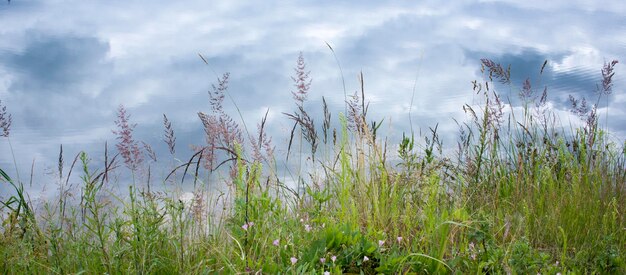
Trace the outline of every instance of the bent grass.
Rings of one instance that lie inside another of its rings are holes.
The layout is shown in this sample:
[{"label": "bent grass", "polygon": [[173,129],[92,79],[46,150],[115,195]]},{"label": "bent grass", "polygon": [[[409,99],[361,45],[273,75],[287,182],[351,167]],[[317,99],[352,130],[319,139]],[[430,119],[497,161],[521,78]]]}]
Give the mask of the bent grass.
[{"label": "bent grass", "polygon": [[[384,121],[368,123],[363,74],[359,78],[362,90],[346,101],[346,112],[338,114],[340,129],[331,129],[331,115],[324,98],[322,137],[304,106],[311,82],[301,53],[293,80],[299,91],[292,93],[298,111],[284,115],[294,122],[286,155],[299,153],[296,162],[308,162],[292,180],[297,186],[290,186],[279,170],[271,141],[265,134],[265,117],[259,125],[257,136],[244,132],[222,107],[229,74],[224,74],[210,93],[211,114],[198,113],[206,134],[206,145],[195,146],[192,158],[178,166],[163,181],[164,185],[183,183],[186,176],[192,176],[195,188],[189,200],[182,201],[176,188],[170,193],[150,190],[150,170],[132,133],[128,110],[118,107],[119,154],[130,171],[120,169],[116,155],[110,158],[105,145],[104,167],[95,170],[87,154],[81,151],[74,159],[68,174],[64,176],[62,146],[59,158],[59,199],[45,203],[44,213],[36,213],[20,180],[13,180],[5,170],[0,170],[0,182],[13,188],[15,195],[1,201],[0,271],[11,274],[122,273],[159,274],[182,273],[333,273],[393,274],[398,273],[440,274],[453,273],[626,273],[626,169],[626,148],[609,140],[607,130],[598,127],[597,104],[611,93],[614,61],[604,66],[596,104],[589,107],[584,99],[572,98],[573,111],[583,120],[583,126],[566,132],[546,109],[547,89],[537,96],[528,79],[518,89],[510,81],[510,68],[483,58],[484,80],[474,82],[474,91],[483,95],[483,104],[462,106],[470,118],[460,123],[460,134],[455,155],[444,153],[436,125],[422,143],[412,134],[401,139],[395,153],[377,131]],[[525,107],[521,113],[506,110],[493,80],[519,92]],[[133,180],[126,196],[118,195],[110,181],[129,171]],[[164,141],[173,157],[175,138],[171,121],[163,114]],[[208,187],[221,172],[227,172],[227,192],[217,194]],[[71,189],[70,175],[77,161],[82,169],[80,187]],[[4,138],[9,136],[10,117],[0,105]],[[300,142],[300,152],[291,152],[292,142]],[[310,149],[310,158],[303,160],[304,149]],[[244,144],[244,136],[249,137],[249,145]]]}]

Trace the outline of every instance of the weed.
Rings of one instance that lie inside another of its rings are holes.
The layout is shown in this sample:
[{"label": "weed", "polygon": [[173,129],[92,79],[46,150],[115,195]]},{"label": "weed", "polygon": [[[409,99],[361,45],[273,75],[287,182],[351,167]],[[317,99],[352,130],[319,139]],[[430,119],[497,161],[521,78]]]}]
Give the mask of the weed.
[{"label": "weed", "polygon": [[[381,141],[380,122],[368,123],[364,73],[359,74],[360,91],[345,97],[345,110],[334,116],[322,96],[323,123],[316,125],[307,108],[311,79],[301,52],[292,79],[297,90],[290,93],[297,106],[294,112],[285,114],[294,124],[284,160],[297,153],[298,170],[290,184],[279,174],[293,172],[277,162],[268,129],[268,110],[257,127],[257,134],[244,133],[224,107],[230,74],[223,74],[209,93],[209,113],[198,112],[207,143],[194,147],[190,159],[173,168],[163,181],[163,191],[150,189],[150,165],[147,178],[133,178],[144,163],[144,150],[155,165],[163,161],[147,143],[136,142],[128,111],[120,105],[115,122],[118,154],[111,157],[105,142],[104,165],[97,168],[84,151],[76,155],[68,171],[64,171],[63,145],[58,151],[59,197],[44,204],[43,213],[32,204],[16,171],[16,180],[0,169],[0,183],[8,185],[14,194],[1,202],[0,271],[11,274],[34,273],[154,273],[163,274],[256,273],[325,274],[356,273],[367,274],[562,273],[625,273],[626,221],[626,150],[623,142],[610,141],[608,129],[603,129],[597,111],[602,100],[612,94],[615,60],[604,64],[595,102],[574,95],[570,97],[572,114],[580,118],[583,126],[566,131],[548,105],[548,88],[538,89],[529,77],[517,87],[511,81],[511,67],[481,58],[483,80],[473,82],[473,91],[483,99],[479,104],[462,106],[468,118],[457,121],[459,136],[454,153],[444,148],[438,123],[424,134],[405,133],[394,150]],[[133,177],[126,195],[117,194],[110,184],[119,181],[116,158],[119,154]],[[163,114],[164,140],[171,155],[175,156],[175,138],[171,120]],[[179,189],[170,189],[166,182],[183,181],[188,174],[194,177],[193,191],[182,195]],[[523,108],[513,108],[499,92],[501,85],[517,93]],[[0,129],[8,141],[11,116],[0,105]],[[211,184],[226,171],[224,191]],[[78,184],[71,176],[75,164],[82,169]],[[341,127],[331,129],[334,117]],[[148,190],[136,187],[147,182]],[[206,167],[206,176],[199,171]]]}]

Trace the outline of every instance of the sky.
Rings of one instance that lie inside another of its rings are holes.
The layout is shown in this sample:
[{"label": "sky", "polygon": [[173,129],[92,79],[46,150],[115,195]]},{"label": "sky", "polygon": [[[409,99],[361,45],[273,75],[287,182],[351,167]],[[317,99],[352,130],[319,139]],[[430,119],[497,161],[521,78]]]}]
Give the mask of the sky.
[{"label": "sky", "polygon": [[[171,120],[177,139],[177,159],[186,160],[191,154],[190,145],[203,145],[203,128],[196,112],[211,112],[207,92],[223,73],[230,72],[229,98],[225,102],[226,111],[253,131],[268,110],[268,132],[272,135],[279,154],[285,150],[292,124],[283,113],[296,110],[290,92],[294,90],[292,77],[299,52],[304,56],[312,81],[307,107],[313,117],[321,121],[322,96],[328,101],[335,121],[344,108],[343,77],[348,95],[359,90],[358,74],[363,73],[366,100],[370,102],[370,120],[384,121],[383,129],[394,144],[410,128],[425,131],[439,123],[440,133],[449,139],[447,146],[452,146],[457,127],[453,119],[464,121],[463,103],[474,104],[479,98],[472,90],[471,80],[481,80],[480,58],[488,58],[504,65],[511,64],[512,86],[497,88],[501,94],[511,99],[510,106],[520,106],[514,99],[527,76],[537,90],[548,86],[550,106],[565,126],[578,123],[568,115],[568,95],[585,96],[592,101],[603,63],[616,59],[626,63],[626,1],[567,0],[399,1],[155,1],[14,0],[0,3],[0,99],[13,118],[10,139],[0,138],[0,167],[14,176],[16,165],[23,178],[33,169],[35,175],[54,178],[61,143],[67,167],[74,155],[84,149],[96,162],[103,157],[105,141],[111,146],[116,142],[114,133],[117,107],[122,103],[131,115],[131,121],[137,124],[135,137],[152,145],[158,154],[167,158],[167,146],[162,142],[164,113]],[[615,69],[613,94],[600,104],[600,113],[609,111],[608,121],[603,121],[619,144],[626,136],[626,78],[622,62]],[[540,77],[539,70],[546,59],[548,64]]]}]

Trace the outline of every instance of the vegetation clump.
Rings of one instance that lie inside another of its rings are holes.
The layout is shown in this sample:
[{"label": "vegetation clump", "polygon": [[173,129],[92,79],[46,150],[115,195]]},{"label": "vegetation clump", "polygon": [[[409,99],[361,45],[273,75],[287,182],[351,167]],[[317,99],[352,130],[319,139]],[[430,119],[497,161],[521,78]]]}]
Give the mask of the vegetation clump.
[{"label": "vegetation clump", "polygon": [[[209,93],[210,113],[197,112],[205,132],[206,144],[194,146],[190,160],[172,166],[160,189],[154,187],[151,166],[158,161],[150,144],[137,142],[128,111],[121,105],[118,110],[117,154],[109,153],[106,143],[103,163],[97,167],[85,151],[77,154],[65,175],[62,146],[59,155],[58,197],[37,207],[31,202],[17,171],[14,179],[6,170],[0,170],[0,184],[15,191],[11,197],[1,199],[0,270],[6,274],[131,273],[145,274],[276,273],[444,274],[492,273],[523,274],[626,274],[626,143],[611,141],[608,131],[600,126],[598,112],[599,102],[612,94],[615,60],[602,67],[602,82],[597,85],[595,105],[585,99],[570,95],[571,112],[580,118],[580,126],[567,129],[556,123],[557,118],[548,105],[548,88],[536,89],[528,78],[518,87],[513,84],[509,68],[488,59],[480,60],[484,79],[473,82],[473,91],[481,96],[482,103],[462,106],[468,118],[458,123],[459,133],[455,148],[444,148],[436,125],[423,138],[408,132],[392,147],[379,129],[384,121],[368,123],[363,74],[359,77],[361,90],[346,98],[345,113],[339,113],[334,121],[324,98],[322,123],[316,123],[307,110],[311,82],[304,58],[300,53],[293,76],[296,111],[284,114],[293,124],[285,156],[277,156],[266,130],[266,114],[253,135],[226,112],[222,104],[228,88],[229,74],[224,74]],[[165,146],[175,159],[175,140],[173,123],[163,114]],[[5,106],[0,105],[0,133],[9,142],[11,119]],[[505,104],[497,87],[519,90],[519,104]],[[116,182],[129,172],[132,180],[127,193],[115,190]],[[186,178],[192,178],[194,191],[182,194],[181,187]],[[71,183],[74,165],[80,167],[80,183]],[[216,182],[226,182],[223,193],[214,188]]]}]

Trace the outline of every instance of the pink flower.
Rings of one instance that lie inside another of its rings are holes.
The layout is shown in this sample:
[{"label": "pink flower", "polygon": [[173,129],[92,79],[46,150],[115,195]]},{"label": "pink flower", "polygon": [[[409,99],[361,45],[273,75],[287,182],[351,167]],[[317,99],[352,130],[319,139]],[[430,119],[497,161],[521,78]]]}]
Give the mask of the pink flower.
[{"label": "pink flower", "polygon": [[306,224],[304,225],[305,229],[306,232],[310,232],[311,230],[311,226],[308,224]]},{"label": "pink flower", "polygon": [[383,246],[385,242],[384,240],[379,240],[378,243],[379,246]]},{"label": "pink flower", "polygon": [[326,262],[326,258],[324,257],[322,258],[320,258],[320,263],[323,264]]},{"label": "pink flower", "polygon": [[326,275],[330,275],[331,273],[327,271],[326,271],[322,274]]},{"label": "pink flower", "polygon": [[275,239],[273,242],[274,247],[275,246],[279,246],[279,239]]},{"label": "pink flower", "polygon": [[291,257],[290,260],[293,266],[294,265],[297,263],[298,259],[294,257]]},{"label": "pink flower", "polygon": [[331,256],[332,263],[333,262],[335,262],[337,258],[337,257],[333,255],[334,256]]},{"label": "pink flower", "polygon": [[250,226],[251,228],[254,224],[255,223],[251,221],[241,226],[242,229],[247,231]]},{"label": "pink flower", "polygon": [[366,256],[364,256],[363,261],[364,262],[368,261],[370,259]]},{"label": "pink flower", "polygon": [[397,242],[400,243],[402,242],[403,238],[404,237],[398,236],[397,238]]}]

